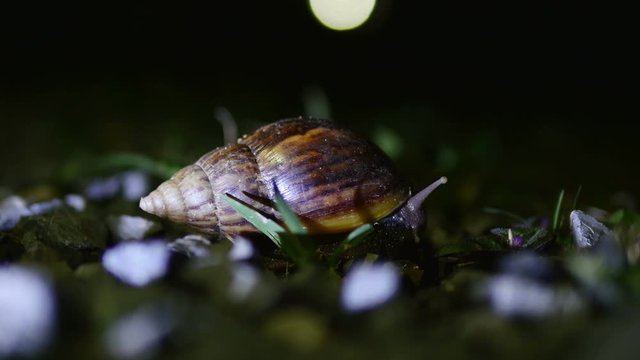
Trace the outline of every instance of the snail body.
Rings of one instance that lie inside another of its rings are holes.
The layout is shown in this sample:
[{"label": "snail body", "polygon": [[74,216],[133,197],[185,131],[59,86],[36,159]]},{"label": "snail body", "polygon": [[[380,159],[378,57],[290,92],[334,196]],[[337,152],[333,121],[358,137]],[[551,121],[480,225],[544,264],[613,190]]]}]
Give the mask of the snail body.
[{"label": "snail body", "polygon": [[426,195],[440,183],[434,184],[427,194],[412,197],[410,188],[401,179],[384,153],[366,140],[328,120],[304,117],[279,120],[264,126],[233,144],[210,151],[194,163],[180,170],[147,196],[140,199],[140,207],[145,211],[181,224],[186,224],[201,232],[211,234],[218,233],[232,240],[239,235],[256,234],[258,230],[233,209],[222,197],[226,194],[234,196],[267,216],[278,219],[279,215],[272,204],[276,187],[310,233],[323,234],[348,232],[365,223],[392,221],[394,226],[417,230],[424,222],[419,208]]}]

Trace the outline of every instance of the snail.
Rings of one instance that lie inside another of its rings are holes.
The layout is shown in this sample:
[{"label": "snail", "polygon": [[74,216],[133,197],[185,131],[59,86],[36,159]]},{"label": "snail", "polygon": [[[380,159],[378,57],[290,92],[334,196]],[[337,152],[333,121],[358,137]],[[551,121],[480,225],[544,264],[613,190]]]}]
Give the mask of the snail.
[{"label": "snail", "polygon": [[416,237],[425,221],[420,207],[430,192],[447,181],[444,176],[414,196],[393,167],[390,159],[376,146],[349,130],[339,127],[329,120],[307,117],[298,117],[278,121],[264,126],[241,138],[236,143],[212,150],[191,165],[184,167],[147,196],[142,198],[139,205],[142,210],[177,223],[185,224],[205,234],[219,234],[233,241],[236,236],[254,235],[260,232],[232,208],[222,197],[226,194],[231,195],[264,214],[275,219],[280,218],[272,203],[276,187],[288,204],[299,217],[310,234],[327,234],[346,233],[366,223],[373,223],[377,233],[387,242]]}]

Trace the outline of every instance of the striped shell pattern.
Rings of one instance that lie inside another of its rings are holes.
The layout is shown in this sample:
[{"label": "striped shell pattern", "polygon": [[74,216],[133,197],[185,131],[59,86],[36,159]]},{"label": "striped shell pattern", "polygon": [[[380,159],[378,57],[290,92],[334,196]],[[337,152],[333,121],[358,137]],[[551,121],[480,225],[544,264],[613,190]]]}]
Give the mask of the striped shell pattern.
[{"label": "striped shell pattern", "polygon": [[225,193],[232,195],[263,213],[276,219],[280,217],[271,204],[275,185],[311,233],[336,233],[349,231],[365,223],[376,221],[390,214],[410,197],[410,189],[400,181],[388,158],[375,146],[348,130],[337,127],[332,121],[305,117],[298,117],[269,124],[242,138],[235,144],[216,149],[206,154],[193,164],[183,168],[140,201],[140,207],[145,211],[178,223],[186,224],[204,233],[220,233],[232,240],[238,234],[259,232],[222,199]]}]

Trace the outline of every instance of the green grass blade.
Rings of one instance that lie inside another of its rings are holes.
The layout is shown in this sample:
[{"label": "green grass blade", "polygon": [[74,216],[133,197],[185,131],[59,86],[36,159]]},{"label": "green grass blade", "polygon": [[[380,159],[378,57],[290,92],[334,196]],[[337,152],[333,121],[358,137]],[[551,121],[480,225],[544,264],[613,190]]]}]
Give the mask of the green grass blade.
[{"label": "green grass blade", "polygon": [[277,247],[282,247],[282,240],[279,233],[285,233],[285,229],[281,227],[278,223],[264,216],[256,210],[242,202],[230,194],[224,194],[223,199],[237,211],[244,218],[272,240]]},{"label": "green grass blade", "polygon": [[307,231],[300,219],[297,215],[286,202],[274,181],[273,184],[275,203],[277,209],[283,217],[283,220],[289,231],[290,232],[297,235],[306,235]]},{"label": "green grass blade", "polygon": [[369,234],[374,230],[373,226],[370,224],[364,224],[359,227],[355,229],[350,233],[347,236],[338,246],[331,255],[329,259],[329,263],[331,267],[335,268],[340,258],[347,250],[360,244],[366,237]]},{"label": "green grass blade", "polygon": [[171,164],[153,159],[145,155],[137,153],[116,153],[103,156],[82,156],[73,158],[67,161],[58,171],[56,175],[62,182],[70,182],[75,181],[79,178],[101,176],[107,174],[111,174],[125,170],[139,170],[162,179],[166,179],[170,177],[183,166],[180,164]]},{"label": "green grass blade", "polygon": [[578,200],[581,193],[582,187],[582,185],[579,185],[579,186],[576,193],[571,210],[575,210],[576,209]]},{"label": "green grass blade", "polygon": [[367,223],[368,224],[364,224],[357,228],[352,231],[347,237],[345,241],[351,245],[352,246],[359,244],[366,236],[367,235],[373,231],[373,227],[372,225]]},{"label": "green grass blade", "polygon": [[557,203],[556,204],[554,213],[553,220],[552,230],[555,231],[558,227],[559,223],[561,206],[563,201],[564,195],[564,189],[562,189],[558,197]]}]

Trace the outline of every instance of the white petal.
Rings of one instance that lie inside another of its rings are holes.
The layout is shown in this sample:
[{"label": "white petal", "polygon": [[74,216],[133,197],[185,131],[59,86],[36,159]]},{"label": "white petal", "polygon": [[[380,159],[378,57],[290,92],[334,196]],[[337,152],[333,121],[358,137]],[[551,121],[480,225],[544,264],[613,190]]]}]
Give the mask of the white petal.
[{"label": "white petal", "polygon": [[166,243],[161,240],[146,242],[123,242],[110,249],[106,250],[103,256],[102,261],[103,267],[109,272],[120,280],[132,286],[141,287],[164,276],[167,272],[169,267],[170,251]]},{"label": "white petal", "polygon": [[141,217],[124,215],[119,216],[110,217],[108,223],[111,231],[119,240],[141,240],[145,238],[155,230],[159,229],[159,225],[154,222]]},{"label": "white petal", "polygon": [[354,266],[346,276],[343,283],[341,296],[343,308],[348,311],[355,312],[369,309],[380,305],[391,299],[398,291],[400,284],[400,274],[397,268],[391,263],[363,263]]},{"label": "white petal", "polygon": [[112,177],[100,179],[96,179],[89,183],[84,191],[86,197],[92,200],[104,200],[112,198],[116,195],[120,188],[120,182],[117,176],[112,176]]},{"label": "white petal", "polygon": [[123,195],[126,200],[133,201],[137,201],[149,192],[149,181],[148,177],[145,173],[138,171],[129,171],[121,174],[122,189]]},{"label": "white petal", "polygon": [[505,316],[528,317],[538,317],[580,310],[583,306],[583,300],[573,291],[569,289],[560,290],[524,277],[511,275],[499,275],[491,279],[488,284],[489,300],[494,311],[499,314]]},{"label": "white petal", "polygon": [[31,213],[27,207],[26,203],[21,197],[17,196],[10,196],[0,202],[0,231],[4,231],[12,229],[19,221],[21,217],[31,215]]},{"label": "white petal", "polygon": [[260,279],[258,271],[251,265],[240,263],[233,267],[231,283],[229,289],[229,294],[232,299],[238,301],[244,300],[253,290],[257,285]]},{"label": "white petal", "polygon": [[49,282],[38,273],[27,268],[16,266],[1,266],[0,271],[0,358],[10,355],[17,355],[22,356],[35,354],[46,346],[51,334],[55,320],[55,305],[54,294]]},{"label": "white petal", "polygon": [[127,315],[117,320],[109,329],[105,338],[107,349],[111,356],[118,359],[124,359],[143,358],[151,355],[158,346],[160,342],[173,328],[175,324],[175,320],[170,308],[156,305],[157,306],[148,306]]},{"label": "white petal", "polygon": [[80,212],[85,210],[86,205],[86,201],[84,197],[80,195],[76,194],[69,194],[65,196],[65,203],[69,206]]},{"label": "white petal", "polygon": [[51,200],[42,202],[34,203],[29,206],[29,211],[34,215],[46,213],[61,207],[65,204],[59,199],[53,199]]},{"label": "white petal", "polygon": [[252,243],[247,239],[238,235],[234,240],[232,248],[229,253],[229,258],[234,261],[241,261],[250,259],[254,254],[254,249]]}]

